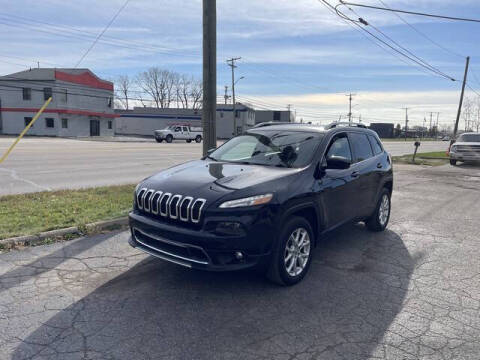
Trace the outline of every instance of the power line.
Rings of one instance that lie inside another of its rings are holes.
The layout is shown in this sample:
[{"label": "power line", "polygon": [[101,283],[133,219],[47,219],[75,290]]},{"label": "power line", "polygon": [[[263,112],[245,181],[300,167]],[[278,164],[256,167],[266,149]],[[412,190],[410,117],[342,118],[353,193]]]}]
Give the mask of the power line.
[{"label": "power line", "polygon": [[341,3],[345,5],[361,7],[387,11],[394,12],[404,13],[414,15],[445,19],[449,20],[462,21],[473,22],[480,23],[480,19],[474,19],[449,16],[432,14],[426,13],[409,11],[405,10],[394,9],[362,4],[345,2],[341,0]]},{"label": "power line", "polygon": [[[459,57],[464,58],[466,57],[456,52],[445,47],[427,35],[405,20],[402,16],[395,12],[394,11],[394,15],[418,34],[433,44],[446,52]],[[387,8],[391,8],[382,0],[377,0],[382,4]]]},{"label": "power line", "polygon": [[[401,55],[432,72],[451,81],[455,81],[455,79],[436,68],[417,56],[384,33],[379,29],[370,23],[369,23],[360,17],[358,21],[351,19],[335,7],[335,12],[340,16],[350,21],[355,25],[372,36],[376,39],[384,44]],[[360,23],[366,26],[370,26],[401,49],[405,51],[411,55],[408,55],[394,47],[389,44],[383,40],[360,25],[358,24]],[[347,8],[351,11],[356,15],[359,16],[352,8]],[[348,3],[343,3],[339,5],[347,4]],[[327,1],[321,0],[325,3]]]},{"label": "power line", "polygon": [[119,9],[106,26],[101,32],[95,39],[91,45],[82,56],[79,60],[75,66],[76,69],[80,64],[93,48],[102,36],[108,29],[119,15],[125,7],[126,7],[130,0],[126,0],[122,7]]}]

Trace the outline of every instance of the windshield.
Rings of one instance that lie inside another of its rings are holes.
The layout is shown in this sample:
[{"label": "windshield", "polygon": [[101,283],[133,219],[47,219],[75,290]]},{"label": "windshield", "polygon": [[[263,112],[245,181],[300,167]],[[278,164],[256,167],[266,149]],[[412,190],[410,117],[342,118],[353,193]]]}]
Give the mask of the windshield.
[{"label": "windshield", "polygon": [[309,132],[272,130],[273,131],[264,131],[252,132],[238,136],[230,140],[208,156],[214,160],[223,161],[272,166],[283,167],[292,167],[296,168],[303,167],[309,164],[313,156],[315,150],[323,137],[322,133]]},{"label": "windshield", "polygon": [[460,142],[480,142],[480,134],[464,134],[460,135],[457,141]]}]

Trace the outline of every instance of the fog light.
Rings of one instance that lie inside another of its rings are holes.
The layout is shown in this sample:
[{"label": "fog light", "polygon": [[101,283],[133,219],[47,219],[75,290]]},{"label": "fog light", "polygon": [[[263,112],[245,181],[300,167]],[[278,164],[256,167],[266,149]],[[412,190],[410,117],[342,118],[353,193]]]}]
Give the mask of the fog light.
[{"label": "fog light", "polygon": [[236,259],[238,260],[242,260],[244,256],[242,252],[238,251],[236,251],[235,254],[234,253]]},{"label": "fog light", "polygon": [[226,235],[242,235],[244,232],[241,224],[237,222],[219,222],[216,227],[215,232],[219,234]]}]

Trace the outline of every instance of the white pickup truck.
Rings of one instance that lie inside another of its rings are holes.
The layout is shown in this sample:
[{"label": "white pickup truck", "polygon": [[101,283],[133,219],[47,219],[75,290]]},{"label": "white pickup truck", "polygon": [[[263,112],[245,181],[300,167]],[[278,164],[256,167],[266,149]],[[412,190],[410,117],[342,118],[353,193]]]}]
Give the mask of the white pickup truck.
[{"label": "white pickup truck", "polygon": [[462,133],[457,139],[451,146],[449,150],[450,165],[456,165],[457,161],[480,161],[480,133],[469,132],[471,133]]},{"label": "white pickup truck", "polygon": [[155,130],[154,133],[155,140],[160,143],[164,140],[168,143],[170,143],[174,140],[186,140],[187,143],[189,143],[193,140],[199,144],[202,140],[202,129],[197,127],[196,128],[185,125],[173,125],[161,130]]}]

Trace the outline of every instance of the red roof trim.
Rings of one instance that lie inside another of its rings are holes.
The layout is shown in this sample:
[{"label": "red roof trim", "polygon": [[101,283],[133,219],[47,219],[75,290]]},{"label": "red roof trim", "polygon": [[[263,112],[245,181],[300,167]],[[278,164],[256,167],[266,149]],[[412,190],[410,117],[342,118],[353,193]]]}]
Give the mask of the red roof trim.
[{"label": "red roof trim", "polygon": [[80,84],[94,88],[108,90],[112,92],[114,88],[112,83],[107,81],[101,80],[95,76],[91,73],[87,71],[80,74],[72,74],[56,70],[55,71],[55,79],[72,83]]},{"label": "red roof trim", "polygon": [[[119,117],[119,115],[99,112],[95,112],[82,110],[62,109],[45,109],[43,113],[50,113],[67,114],[78,115],[95,116],[109,118],[114,118]],[[9,112],[29,112],[36,113],[41,109],[31,108],[0,108],[0,111]]]}]

